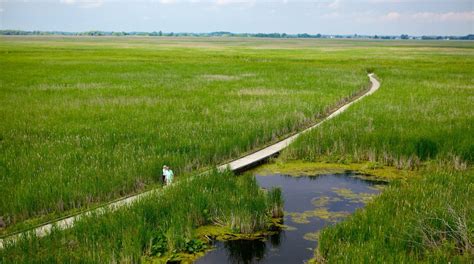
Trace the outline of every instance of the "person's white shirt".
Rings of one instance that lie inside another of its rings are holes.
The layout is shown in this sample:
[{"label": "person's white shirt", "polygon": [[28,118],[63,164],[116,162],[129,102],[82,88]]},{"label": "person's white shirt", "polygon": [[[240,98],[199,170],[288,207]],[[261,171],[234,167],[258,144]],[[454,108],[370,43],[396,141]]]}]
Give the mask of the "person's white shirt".
[{"label": "person's white shirt", "polygon": [[168,169],[166,169],[166,171],[164,173],[167,184],[168,184],[172,183],[174,174],[172,170]]}]

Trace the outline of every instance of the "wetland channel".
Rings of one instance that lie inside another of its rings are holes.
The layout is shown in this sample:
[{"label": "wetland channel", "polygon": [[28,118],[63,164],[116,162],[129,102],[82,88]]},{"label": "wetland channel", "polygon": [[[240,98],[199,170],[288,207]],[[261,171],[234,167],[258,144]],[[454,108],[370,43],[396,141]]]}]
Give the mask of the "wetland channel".
[{"label": "wetland channel", "polygon": [[284,200],[284,227],[272,235],[260,240],[243,240],[217,241],[213,242],[214,249],[195,262],[200,264],[221,263],[303,263],[313,257],[317,243],[319,231],[325,227],[339,222],[359,208],[364,207],[366,203],[382,190],[386,183],[363,179],[354,173],[332,174],[312,176],[292,176],[279,174],[263,175],[256,174],[257,181],[262,188],[269,189],[280,186]]}]

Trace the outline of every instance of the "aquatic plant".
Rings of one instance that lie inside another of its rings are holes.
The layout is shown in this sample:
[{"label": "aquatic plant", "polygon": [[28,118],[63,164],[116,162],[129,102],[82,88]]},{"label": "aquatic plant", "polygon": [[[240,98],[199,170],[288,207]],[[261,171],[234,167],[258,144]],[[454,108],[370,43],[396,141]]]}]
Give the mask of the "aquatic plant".
[{"label": "aquatic plant", "polygon": [[157,256],[159,257],[161,256],[168,251],[167,240],[165,235],[161,232],[155,230],[153,231],[153,235],[151,235],[149,240],[149,244],[145,245],[145,255],[153,256]]},{"label": "aquatic plant", "polygon": [[283,217],[284,212],[283,211],[283,205],[284,203],[281,188],[274,188],[268,192],[268,201],[270,208],[271,214],[273,218],[278,218]]}]

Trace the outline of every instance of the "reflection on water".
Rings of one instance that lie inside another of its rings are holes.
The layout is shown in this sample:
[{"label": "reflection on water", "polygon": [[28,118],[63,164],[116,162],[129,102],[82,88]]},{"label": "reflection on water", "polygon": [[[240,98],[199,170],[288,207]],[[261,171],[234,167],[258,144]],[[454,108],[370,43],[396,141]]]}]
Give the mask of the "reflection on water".
[{"label": "reflection on water", "polygon": [[263,258],[266,250],[266,243],[262,241],[258,240],[250,241],[252,240],[236,240],[231,243],[224,243],[225,250],[228,252],[228,259],[232,260],[232,262],[237,263],[249,263],[253,260],[259,261]]},{"label": "reflection on water", "polygon": [[358,178],[353,174],[294,177],[276,174],[268,176],[257,176],[257,180],[262,188],[281,187],[285,202],[284,207],[285,212],[284,224],[290,227],[262,240],[239,240],[222,242],[216,241],[214,245],[215,248],[195,263],[301,263],[313,257],[314,250],[317,245],[317,238],[320,230],[326,226],[336,223],[357,209],[363,207],[375,194],[379,193],[381,182],[372,182]]}]

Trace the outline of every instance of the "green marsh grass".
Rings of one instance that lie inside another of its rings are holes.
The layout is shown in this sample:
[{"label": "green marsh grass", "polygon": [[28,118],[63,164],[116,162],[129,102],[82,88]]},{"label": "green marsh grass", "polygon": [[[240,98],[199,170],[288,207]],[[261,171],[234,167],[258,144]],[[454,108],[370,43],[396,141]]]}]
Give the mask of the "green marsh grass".
[{"label": "green marsh grass", "polygon": [[[462,49],[454,44],[451,48],[432,50],[403,48],[391,49],[392,54],[381,54],[379,50],[368,51],[366,55],[372,55],[371,65],[383,85],[381,89],[335,119],[325,123],[319,128],[299,138],[285,153],[286,159],[303,159],[309,161],[325,160],[350,162],[371,161],[400,168],[411,169],[418,167],[425,161],[434,160],[456,167],[463,168],[474,161],[474,110],[473,106],[474,86],[474,44],[468,49]],[[360,56],[354,53],[354,59]]]},{"label": "green marsh grass", "polygon": [[284,202],[280,187],[269,191],[268,195],[269,203],[273,205],[271,209],[272,215],[272,217],[277,218],[283,217],[284,214],[283,209],[283,204]]},{"label": "green marsh grass", "polygon": [[207,241],[201,241],[196,237],[195,228],[204,225],[220,225],[230,229],[237,233],[251,233],[265,230],[272,216],[273,202],[281,199],[274,190],[270,190],[272,197],[258,186],[254,176],[246,175],[237,177],[231,173],[213,173],[182,180],[166,188],[161,192],[140,201],[132,206],[98,216],[92,216],[80,220],[69,230],[57,231],[46,237],[24,239],[0,251],[0,259],[2,263],[31,263],[32,260],[38,263],[134,263],[145,261],[144,257],[172,257],[181,252],[193,253],[206,248]]},{"label": "green marsh grass", "polygon": [[2,203],[0,203],[0,215],[9,227],[28,219],[46,215],[57,215],[68,210],[87,207],[145,189],[157,184],[162,164],[170,165],[178,175],[218,164],[264,145],[313,122],[340,101],[363,89],[369,83],[364,68],[350,66],[340,67],[340,61],[330,61],[332,56],[301,51],[269,48],[241,47],[231,40],[230,45],[210,42],[208,46],[193,49],[186,40],[130,38],[126,39],[72,38],[15,38],[1,37],[0,42],[0,92],[0,163]]},{"label": "green marsh grass", "polygon": [[474,258],[474,234],[473,230],[474,222],[474,181],[473,172],[453,172],[439,171],[426,173],[423,177],[413,179],[407,184],[393,182],[383,193],[363,210],[359,211],[334,227],[324,229],[319,236],[319,255],[329,263],[359,263],[363,262],[378,263],[413,263],[417,262],[432,263],[469,263]]},{"label": "green marsh grass", "polygon": [[372,203],[343,222],[320,233],[318,260],[330,263],[407,263],[417,262],[438,263],[467,263],[474,258],[473,244],[474,234],[474,187],[472,166],[474,155],[474,84],[474,46],[473,42],[453,43],[448,42],[428,43],[423,48],[416,42],[405,42],[413,46],[397,46],[395,42],[393,47],[373,47],[361,53],[348,50],[347,55],[365,64],[374,71],[382,84],[380,90],[352,107],[341,115],[318,128],[302,136],[281,155],[280,161],[299,160],[323,162],[355,163],[370,162],[379,166],[387,165],[403,170],[412,170],[420,176],[392,182],[390,187]]},{"label": "green marsh grass", "polygon": [[[319,256],[327,262],[466,262],[471,258],[473,236],[472,165],[474,149],[473,108],[474,42],[226,39],[174,38],[2,38],[0,42],[0,90],[0,151],[1,194],[0,214],[11,225],[36,216],[65,211],[112,199],[154,185],[162,163],[170,164],[180,175],[230,159],[296,130],[319,118],[336,104],[361,90],[367,83],[366,71],[374,71],[382,83],[380,90],[353,106],[343,114],[298,139],[279,159],[347,163],[360,161],[417,171],[420,176],[393,182],[387,190],[361,211],[339,224],[322,232],[319,238]],[[243,232],[260,228],[269,202],[278,200],[263,195],[238,199],[229,188],[205,210],[202,194],[192,193],[186,203],[192,208],[188,217],[183,216],[170,223],[173,210],[167,201],[144,202],[130,209],[83,221],[77,227],[37,240],[27,240],[0,253],[5,261],[26,262],[29,258],[45,262],[139,262],[142,256],[167,250],[199,247],[192,234],[195,226],[212,222]],[[244,177],[247,182],[224,183],[237,188],[254,188],[255,183]],[[237,206],[229,210],[228,198]]]}]

